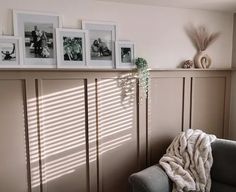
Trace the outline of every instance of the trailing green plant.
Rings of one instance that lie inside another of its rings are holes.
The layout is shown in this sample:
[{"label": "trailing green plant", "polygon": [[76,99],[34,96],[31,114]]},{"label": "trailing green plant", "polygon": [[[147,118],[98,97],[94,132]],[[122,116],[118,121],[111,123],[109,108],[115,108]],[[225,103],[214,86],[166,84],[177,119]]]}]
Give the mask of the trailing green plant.
[{"label": "trailing green plant", "polygon": [[146,96],[148,95],[149,85],[149,76],[148,65],[147,61],[143,58],[137,58],[135,61],[136,67],[137,65],[138,75],[140,85],[144,90],[146,94]]}]

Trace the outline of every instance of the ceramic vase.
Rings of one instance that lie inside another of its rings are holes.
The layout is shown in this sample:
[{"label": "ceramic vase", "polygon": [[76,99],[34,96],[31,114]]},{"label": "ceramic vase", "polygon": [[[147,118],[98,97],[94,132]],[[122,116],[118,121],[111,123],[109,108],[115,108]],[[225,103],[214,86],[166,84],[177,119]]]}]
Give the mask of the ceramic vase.
[{"label": "ceramic vase", "polygon": [[210,67],[211,63],[211,59],[208,54],[207,55],[205,51],[199,51],[196,55],[194,59],[195,67],[198,68],[203,68],[205,69]]}]

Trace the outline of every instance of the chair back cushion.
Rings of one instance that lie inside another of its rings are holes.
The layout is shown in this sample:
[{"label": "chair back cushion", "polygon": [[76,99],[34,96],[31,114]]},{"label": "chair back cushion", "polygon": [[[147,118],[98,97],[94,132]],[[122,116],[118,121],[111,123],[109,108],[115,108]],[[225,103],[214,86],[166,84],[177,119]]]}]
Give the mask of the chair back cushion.
[{"label": "chair back cushion", "polygon": [[211,192],[234,192],[236,191],[236,187],[230,185],[222,184],[224,183],[219,183],[215,181],[212,181],[212,183]]},{"label": "chair back cushion", "polygon": [[227,192],[236,191],[236,142],[234,141],[219,139],[218,139],[210,145],[212,146],[213,163],[211,171],[212,185],[212,191],[215,192]]}]

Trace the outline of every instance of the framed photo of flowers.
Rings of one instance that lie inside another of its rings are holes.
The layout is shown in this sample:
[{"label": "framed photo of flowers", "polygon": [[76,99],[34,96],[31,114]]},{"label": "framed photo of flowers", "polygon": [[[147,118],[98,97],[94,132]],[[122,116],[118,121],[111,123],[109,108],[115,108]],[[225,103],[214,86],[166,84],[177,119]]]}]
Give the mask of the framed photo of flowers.
[{"label": "framed photo of flowers", "polygon": [[56,28],[60,28],[62,25],[61,20],[61,16],[53,14],[45,13],[32,12],[18,11],[14,10],[13,13],[14,31],[14,35],[22,37],[22,44],[24,63],[24,67],[37,68],[43,67],[44,68],[56,68],[56,39],[55,34]]},{"label": "framed photo of flowers", "polygon": [[133,42],[127,41],[117,41],[116,44],[116,68],[129,68],[131,69],[136,67],[135,64],[134,59],[135,61],[135,47]]},{"label": "framed photo of flowers", "polygon": [[57,29],[56,29],[57,49],[57,64],[58,68],[82,68],[86,67],[87,62],[88,58],[88,51],[86,46],[86,42],[88,39],[88,34],[86,30],[67,29],[63,29],[59,28]]},{"label": "framed photo of flowers", "polygon": [[85,21],[82,21],[82,27],[84,30],[88,30],[88,39],[89,55],[89,59],[88,66],[99,68],[114,68],[115,66],[115,43],[117,36],[117,26],[115,23],[109,22],[86,21]]},{"label": "framed photo of flowers", "polygon": [[8,36],[0,36],[0,67],[3,68],[18,68],[22,67],[23,59],[22,54],[22,50],[21,48],[22,42],[20,37]]}]

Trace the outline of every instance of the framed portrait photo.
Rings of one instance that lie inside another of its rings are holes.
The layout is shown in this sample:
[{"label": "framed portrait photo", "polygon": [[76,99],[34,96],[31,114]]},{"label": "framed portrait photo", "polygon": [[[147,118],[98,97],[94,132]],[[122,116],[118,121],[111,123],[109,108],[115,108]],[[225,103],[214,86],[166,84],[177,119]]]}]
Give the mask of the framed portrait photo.
[{"label": "framed portrait photo", "polygon": [[86,47],[86,42],[88,39],[88,34],[86,30],[66,29],[57,28],[56,30],[57,48],[57,64],[58,68],[84,68],[86,67],[86,63],[88,59],[88,51]]},{"label": "framed portrait photo", "polygon": [[20,37],[8,36],[0,36],[0,68],[18,68],[22,67],[23,57],[21,46],[22,46],[22,42]]},{"label": "framed portrait photo", "polygon": [[88,66],[99,68],[114,68],[115,66],[115,43],[117,36],[117,25],[113,23],[109,22],[104,22],[86,21],[82,21],[82,27],[84,30],[88,30],[88,40],[89,54],[89,59]]},{"label": "framed portrait photo", "polygon": [[37,68],[56,68],[56,40],[55,33],[56,35],[55,29],[62,26],[61,20],[61,16],[52,14],[45,13],[31,12],[18,11],[14,10],[13,12],[14,30],[14,35],[22,37],[22,45],[24,62],[23,65],[24,67]]},{"label": "framed portrait photo", "polygon": [[135,46],[133,42],[127,41],[117,41],[116,44],[116,68],[129,68],[131,69],[136,67],[135,64]]}]

